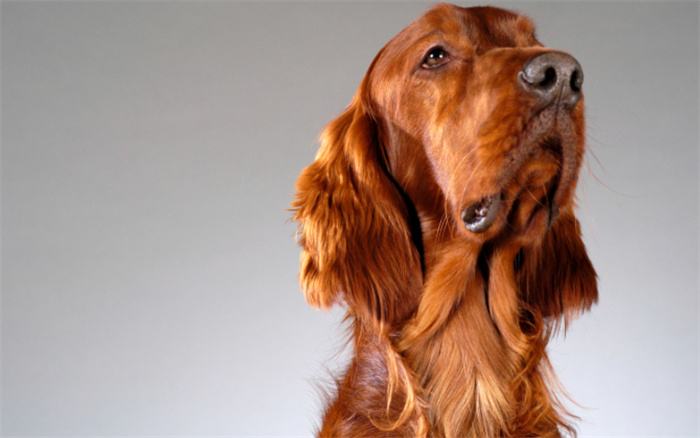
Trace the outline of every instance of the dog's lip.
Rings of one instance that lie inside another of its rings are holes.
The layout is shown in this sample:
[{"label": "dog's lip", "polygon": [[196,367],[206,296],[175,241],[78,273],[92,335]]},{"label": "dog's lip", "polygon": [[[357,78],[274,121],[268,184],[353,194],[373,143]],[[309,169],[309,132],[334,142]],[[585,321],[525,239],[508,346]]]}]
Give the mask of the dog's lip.
[{"label": "dog's lip", "polygon": [[502,193],[489,195],[470,205],[463,210],[462,215],[462,219],[466,228],[473,233],[482,233],[489,229],[497,219],[501,205],[502,197]]}]

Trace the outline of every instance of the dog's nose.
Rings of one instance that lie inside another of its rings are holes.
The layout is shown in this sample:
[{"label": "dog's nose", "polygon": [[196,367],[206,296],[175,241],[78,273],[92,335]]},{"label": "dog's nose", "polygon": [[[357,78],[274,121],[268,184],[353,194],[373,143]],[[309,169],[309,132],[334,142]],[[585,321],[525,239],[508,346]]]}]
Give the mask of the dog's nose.
[{"label": "dog's nose", "polygon": [[559,52],[546,52],[537,55],[530,59],[519,73],[519,80],[523,88],[536,98],[543,107],[553,104],[559,105],[570,109],[574,107],[581,97],[581,88],[583,81],[583,71],[578,61],[570,55]]}]

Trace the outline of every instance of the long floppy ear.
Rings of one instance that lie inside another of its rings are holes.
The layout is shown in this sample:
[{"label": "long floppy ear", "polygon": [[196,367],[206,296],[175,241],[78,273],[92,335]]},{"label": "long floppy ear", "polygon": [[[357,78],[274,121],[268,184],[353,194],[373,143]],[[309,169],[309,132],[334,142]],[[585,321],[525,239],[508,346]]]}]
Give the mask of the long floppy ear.
[{"label": "long floppy ear", "polygon": [[321,146],[314,162],[301,173],[296,185],[296,196],[293,206],[300,233],[299,244],[303,249],[301,256],[300,283],[308,303],[317,308],[327,309],[342,299],[357,316],[391,323],[406,318],[414,306],[422,283],[422,276],[419,255],[411,235],[407,207],[401,194],[387,172],[378,135],[377,125],[368,113],[367,106],[361,101],[362,86],[349,107],[326,127],[321,137]]},{"label": "long floppy ear", "polygon": [[597,302],[598,297],[596,273],[588,256],[581,236],[579,223],[571,210],[562,213],[544,237],[539,245],[523,249],[522,265],[518,272],[524,299],[527,303],[541,312],[542,316],[556,326],[563,320],[565,329],[569,321],[586,311]]}]

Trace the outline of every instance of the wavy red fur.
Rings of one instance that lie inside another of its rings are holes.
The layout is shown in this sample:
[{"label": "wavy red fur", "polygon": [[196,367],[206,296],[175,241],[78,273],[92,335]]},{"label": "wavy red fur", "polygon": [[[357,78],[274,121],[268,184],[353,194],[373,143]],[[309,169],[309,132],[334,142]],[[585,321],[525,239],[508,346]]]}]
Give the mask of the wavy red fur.
[{"label": "wavy red fur", "polygon": [[[335,398],[328,404],[319,437],[429,437],[555,436],[574,431],[570,417],[558,399],[558,385],[545,351],[548,340],[557,327],[590,308],[597,300],[596,276],[581,238],[573,199],[584,150],[584,115],[580,68],[570,55],[544,48],[536,39],[529,18],[496,8],[464,8],[440,4],[404,29],[377,54],[349,107],[325,128],[316,160],[299,176],[294,207],[302,250],[300,280],[308,303],[323,310],[341,302],[347,307],[353,345],[351,365],[339,379]],[[466,225],[473,205],[492,212],[492,217],[477,227]],[[555,86],[543,74],[548,62],[554,64]]]}]

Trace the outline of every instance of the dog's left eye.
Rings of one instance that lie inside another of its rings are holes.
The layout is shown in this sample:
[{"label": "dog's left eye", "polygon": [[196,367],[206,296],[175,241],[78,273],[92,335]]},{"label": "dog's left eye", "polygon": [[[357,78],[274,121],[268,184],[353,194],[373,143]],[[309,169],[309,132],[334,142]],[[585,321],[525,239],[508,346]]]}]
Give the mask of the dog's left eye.
[{"label": "dog's left eye", "polygon": [[435,68],[445,64],[449,61],[449,54],[441,47],[436,47],[431,49],[423,60],[422,67],[427,68]]}]

